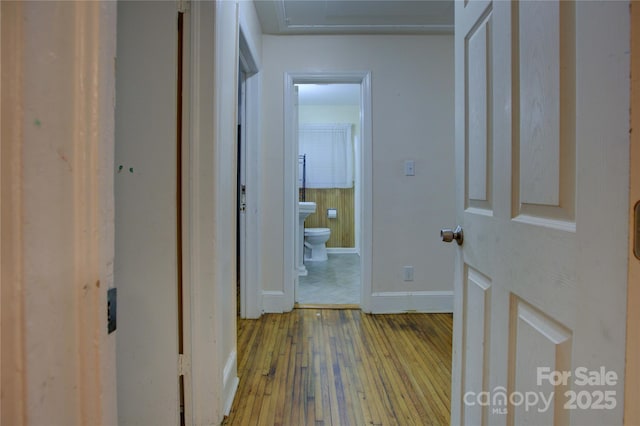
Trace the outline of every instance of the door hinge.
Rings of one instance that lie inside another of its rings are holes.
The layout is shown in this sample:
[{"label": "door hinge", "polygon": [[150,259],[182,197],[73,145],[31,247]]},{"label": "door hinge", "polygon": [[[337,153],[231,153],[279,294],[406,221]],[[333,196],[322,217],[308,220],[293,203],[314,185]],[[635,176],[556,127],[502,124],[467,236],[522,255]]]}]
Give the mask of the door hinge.
[{"label": "door hinge", "polygon": [[185,354],[178,354],[178,376],[185,376],[188,372],[189,368],[190,368],[188,359],[183,355]]}]

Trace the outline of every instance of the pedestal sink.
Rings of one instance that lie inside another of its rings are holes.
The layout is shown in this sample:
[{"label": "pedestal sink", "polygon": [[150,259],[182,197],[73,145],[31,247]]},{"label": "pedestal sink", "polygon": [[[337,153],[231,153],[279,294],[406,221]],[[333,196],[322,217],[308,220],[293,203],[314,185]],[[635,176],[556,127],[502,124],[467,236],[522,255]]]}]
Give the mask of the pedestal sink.
[{"label": "pedestal sink", "polygon": [[298,235],[296,239],[296,245],[295,250],[296,262],[298,269],[298,275],[303,276],[307,276],[307,271],[303,261],[304,237],[304,222],[307,216],[316,212],[316,202],[299,202],[299,220]]}]

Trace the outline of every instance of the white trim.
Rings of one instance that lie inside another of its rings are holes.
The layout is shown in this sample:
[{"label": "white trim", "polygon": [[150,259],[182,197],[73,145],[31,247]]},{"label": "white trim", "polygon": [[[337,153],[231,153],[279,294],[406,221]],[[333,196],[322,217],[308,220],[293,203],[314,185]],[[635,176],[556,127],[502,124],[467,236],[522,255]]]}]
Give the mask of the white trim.
[{"label": "white trim", "polygon": [[229,415],[239,383],[239,379],[236,374],[237,370],[237,353],[235,349],[230,354],[225,365],[223,372],[223,394],[222,399],[225,401],[224,406],[224,416]]},{"label": "white trim", "polygon": [[[285,72],[284,119],[284,136],[285,140],[284,147],[284,212],[283,217],[284,221],[283,250],[283,294],[286,298],[287,302],[283,311],[292,311],[295,301],[295,290],[297,283],[299,271],[296,262],[295,252],[299,210],[296,194],[297,178],[297,170],[295,166],[299,148],[294,144],[297,121],[294,117],[295,99],[296,93],[294,89],[294,76]],[[265,312],[273,312],[266,307],[266,299],[262,299]]]},{"label": "white trim", "polygon": [[286,302],[285,293],[281,291],[263,291],[262,298],[262,304],[264,312],[271,313],[282,313],[291,310]]},{"label": "white trim", "polygon": [[222,353],[221,341],[225,327],[235,327],[235,324],[225,324],[222,315],[222,305],[229,302],[221,297],[224,280],[220,252],[224,250],[225,241],[220,241],[222,218],[230,214],[218,199],[219,189],[226,176],[220,176],[221,141],[225,136],[221,129],[221,114],[225,104],[222,93],[214,88],[223,87],[224,72],[222,62],[223,56],[222,41],[230,23],[224,21],[228,5],[223,2],[192,2],[191,7],[191,40],[190,87],[189,91],[190,103],[190,154],[189,229],[190,254],[188,267],[191,280],[191,339],[190,343],[191,363],[191,424],[207,424],[218,423],[222,420],[224,408],[224,368],[227,355]]},{"label": "white trim", "polygon": [[240,286],[241,318],[259,318],[262,311],[260,292],[262,287],[261,276],[262,253],[260,249],[261,245],[261,237],[258,210],[261,195],[259,181],[261,170],[259,157],[261,116],[260,111],[261,76],[259,72],[255,53],[245,38],[242,20],[239,29],[240,38],[239,51],[241,67],[245,73],[245,83],[244,110],[246,114],[243,129],[245,141],[243,154],[244,158],[246,193],[245,228],[244,241],[242,241],[244,258],[244,275],[241,279]]},{"label": "white trim", "polygon": [[262,288],[262,273],[261,269],[262,259],[259,209],[261,196],[259,180],[261,174],[260,149],[260,107],[261,77],[259,73],[247,77],[245,82],[246,94],[245,98],[246,104],[245,134],[247,139],[245,154],[246,172],[246,206],[245,261],[246,280],[242,282],[241,294],[243,295],[244,307],[242,314],[242,318],[258,318],[263,310],[260,301],[260,292]]},{"label": "white trim", "polygon": [[327,248],[326,249],[327,253],[332,254],[358,254],[358,250],[355,248],[347,248],[333,247],[329,247]]},{"label": "white trim", "polygon": [[[114,287],[114,167],[115,139],[114,134],[116,74],[113,64],[117,42],[117,7],[115,3],[69,2],[52,5],[23,2],[3,2],[0,8],[2,32],[2,138],[0,142],[2,176],[0,180],[1,290],[2,424],[117,424],[116,342],[120,327],[115,333],[107,334],[107,289]],[[48,355],[39,356],[45,347]],[[52,247],[65,247],[54,252]],[[43,214],[43,206],[51,207]]]},{"label": "white trim", "polygon": [[356,236],[360,236],[356,242],[356,246],[359,250],[361,258],[361,309],[365,312],[371,312],[372,274],[372,238],[373,234],[372,215],[373,208],[372,171],[372,150],[372,123],[371,74],[370,72],[362,79],[361,88],[361,122],[360,135],[361,147],[360,154],[361,158],[359,178],[361,184],[356,186],[356,200],[361,200],[356,206],[356,211],[361,219],[360,226],[356,228]]},{"label": "white trim", "polygon": [[243,23],[240,21],[239,36],[239,63],[242,70],[248,74],[253,74],[259,71],[257,64],[255,60],[255,54],[252,52],[246,37]]},{"label": "white trim", "polygon": [[[296,163],[298,148],[294,143],[295,127],[293,115],[294,84],[317,83],[353,83],[361,85],[360,124],[360,136],[361,150],[356,154],[360,159],[360,169],[356,176],[357,181],[356,188],[356,251],[361,253],[361,309],[365,312],[371,312],[371,270],[372,256],[371,252],[372,236],[372,152],[371,77],[371,71],[355,71],[351,72],[285,72],[284,77],[284,187],[285,200],[284,213],[284,281],[283,286],[286,311],[293,308],[295,295],[295,285],[297,278],[293,249],[295,245],[296,228],[298,224],[297,217],[296,187],[297,183],[296,174],[297,170]],[[268,309],[266,299],[262,299],[265,312],[272,312]]]},{"label": "white trim", "polygon": [[449,313],[453,312],[453,291],[420,291],[416,292],[387,292],[373,293],[371,296],[371,313],[378,314],[385,314],[411,312],[434,313]]},{"label": "white trim", "polygon": [[[227,380],[225,373],[226,368],[235,369],[236,365],[225,362],[222,369],[222,361],[233,355],[237,348],[236,339],[237,331],[236,318],[235,289],[236,273],[228,266],[235,262],[236,253],[229,249],[229,242],[236,239],[236,222],[234,214],[230,214],[229,203],[237,207],[235,185],[230,183],[230,179],[236,179],[236,164],[237,147],[235,143],[237,134],[236,118],[237,92],[239,30],[238,23],[238,4],[233,2],[215,1],[214,73],[213,100],[214,115],[213,157],[208,167],[213,169],[213,216],[205,219],[213,220],[214,234],[211,256],[214,269],[214,280],[208,283],[214,290],[214,298],[200,302],[208,303],[213,311],[208,320],[209,325],[213,330],[214,338],[211,343],[216,351],[210,362],[214,364],[217,371],[218,387],[215,394],[217,402],[216,422],[221,422],[224,414],[226,399],[233,398],[231,379]],[[226,373],[230,376],[237,375],[237,369]],[[203,418],[198,421],[194,420],[194,424],[204,424]],[[228,312],[228,306],[233,306],[233,313]],[[228,42],[233,37],[234,43]],[[227,285],[234,282],[234,286]],[[235,240],[232,245],[235,249]]]},{"label": "white trim", "polygon": [[568,221],[548,218],[542,218],[524,214],[521,214],[511,219],[515,222],[553,229],[561,231],[576,233],[576,223]]},{"label": "white trim", "polygon": [[343,34],[370,34],[374,33],[379,34],[427,34],[432,35],[449,34],[453,34],[454,28],[454,24],[379,24],[335,23],[325,22],[310,24],[291,24],[286,12],[286,2],[283,0],[275,2],[275,12],[278,26],[278,30],[277,34],[285,35],[295,35],[334,34],[338,33]]},{"label": "white trim", "polygon": [[182,207],[182,241],[178,241],[182,249],[182,310],[183,354],[179,354],[179,374],[183,376],[184,386],[184,408],[186,424],[192,424],[193,404],[193,395],[191,358],[192,324],[192,267],[191,251],[193,247],[191,228],[192,214],[191,210],[194,206],[190,184],[192,171],[191,167],[192,162],[191,155],[192,144],[191,133],[192,129],[191,122],[191,109],[194,105],[191,91],[192,85],[191,80],[195,74],[192,73],[193,62],[191,52],[192,44],[192,13],[187,3],[182,3],[185,7],[183,15],[183,51],[182,118],[183,122],[182,131],[182,170],[181,175]]}]

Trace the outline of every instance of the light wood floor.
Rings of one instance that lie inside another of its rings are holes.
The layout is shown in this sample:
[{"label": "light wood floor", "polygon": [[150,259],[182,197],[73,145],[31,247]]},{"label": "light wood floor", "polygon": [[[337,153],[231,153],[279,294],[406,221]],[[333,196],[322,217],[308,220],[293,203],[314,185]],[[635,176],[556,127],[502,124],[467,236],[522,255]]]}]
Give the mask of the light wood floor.
[{"label": "light wood floor", "polygon": [[311,425],[449,425],[452,318],[450,314],[367,315],[358,310],[297,309],[287,314],[265,314],[260,320],[239,320],[238,344],[240,385],[229,417],[224,420],[223,425],[279,425],[288,426]]}]

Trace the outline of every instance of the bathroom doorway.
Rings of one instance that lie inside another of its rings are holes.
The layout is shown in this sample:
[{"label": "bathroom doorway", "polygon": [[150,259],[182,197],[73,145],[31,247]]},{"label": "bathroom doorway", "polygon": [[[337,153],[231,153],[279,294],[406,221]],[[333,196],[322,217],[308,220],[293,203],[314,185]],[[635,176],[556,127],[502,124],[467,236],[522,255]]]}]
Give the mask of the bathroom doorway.
[{"label": "bathroom doorway", "polygon": [[304,222],[304,243],[302,247],[303,274],[299,275],[296,301],[299,305],[318,304],[343,305],[360,305],[360,256],[355,234],[359,232],[360,220],[355,211],[356,202],[355,198],[359,181],[358,177],[359,162],[355,153],[359,151],[360,125],[360,85],[353,83],[316,83],[312,84],[297,84],[298,98],[298,181],[299,201],[316,203],[315,212],[308,215]]},{"label": "bathroom doorway", "polygon": [[[354,305],[366,310],[370,293],[370,243],[366,242],[370,237],[370,208],[363,208],[371,203],[370,156],[370,89],[368,73],[352,74],[288,75],[285,98],[291,100],[285,111],[290,145],[291,185],[286,191],[293,197],[291,204],[296,219],[293,231],[292,258],[298,265],[294,265],[294,301],[298,306],[313,305]],[[300,202],[315,203],[314,212],[305,217],[303,227],[298,223]],[[325,235],[318,242],[313,234]]]}]

